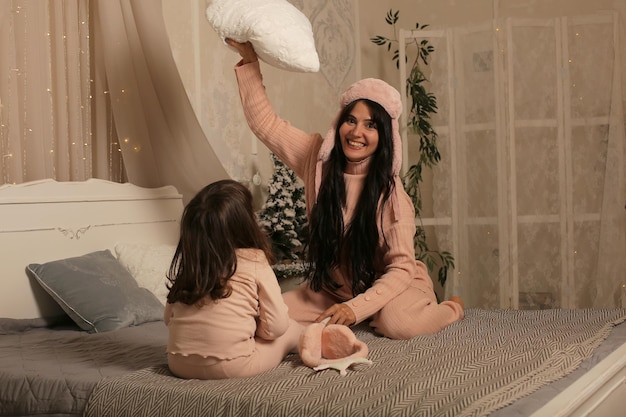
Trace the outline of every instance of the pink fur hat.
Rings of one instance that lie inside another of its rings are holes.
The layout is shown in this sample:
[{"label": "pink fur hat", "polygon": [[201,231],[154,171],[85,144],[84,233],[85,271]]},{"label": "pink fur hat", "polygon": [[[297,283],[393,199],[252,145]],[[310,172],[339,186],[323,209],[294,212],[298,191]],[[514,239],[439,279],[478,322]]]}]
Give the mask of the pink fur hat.
[{"label": "pink fur hat", "polygon": [[328,160],[335,143],[335,137],[339,115],[344,108],[350,103],[359,99],[367,99],[375,102],[379,104],[385,109],[392,119],[393,163],[392,168],[394,176],[399,176],[402,164],[402,146],[399,128],[399,118],[402,112],[402,102],[400,93],[393,87],[384,81],[373,78],[366,78],[352,84],[340,97],[340,109],[325,137],[319,152],[316,165],[315,194],[317,197],[321,183],[322,164]]}]

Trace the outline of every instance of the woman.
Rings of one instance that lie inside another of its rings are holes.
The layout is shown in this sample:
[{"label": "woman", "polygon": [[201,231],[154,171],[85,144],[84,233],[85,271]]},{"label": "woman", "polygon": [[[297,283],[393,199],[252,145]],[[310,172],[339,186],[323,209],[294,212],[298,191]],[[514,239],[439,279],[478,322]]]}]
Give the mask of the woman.
[{"label": "woman", "polygon": [[329,319],[328,324],[353,325],[368,319],[376,332],[389,338],[406,339],[418,334],[433,333],[462,318],[464,314],[461,300],[456,297],[438,304],[433,289],[433,284],[423,263],[415,260],[413,238],[415,233],[414,210],[411,200],[404,190],[399,175],[402,159],[398,120],[402,107],[399,92],[380,79],[366,79],[355,83],[341,96],[339,113],[325,137],[318,134],[308,134],[292,126],[274,112],[263,87],[258,58],[251,44],[227,40],[228,44],[238,50],[242,58],[235,68],[243,110],[250,128],[261,141],[303,180],[310,227],[308,259],[314,267],[308,275],[306,284],[283,295],[291,317],[304,325]]}]

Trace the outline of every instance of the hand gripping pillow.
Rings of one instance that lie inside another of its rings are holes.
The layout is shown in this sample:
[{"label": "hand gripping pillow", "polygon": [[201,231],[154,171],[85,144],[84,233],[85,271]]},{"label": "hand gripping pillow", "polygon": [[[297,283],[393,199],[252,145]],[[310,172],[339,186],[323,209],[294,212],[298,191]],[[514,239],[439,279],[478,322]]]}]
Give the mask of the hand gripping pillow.
[{"label": "hand gripping pillow", "polygon": [[251,41],[259,58],[272,66],[296,72],[319,72],[319,59],[316,49],[311,25],[309,19],[286,0],[211,0],[206,10],[206,17],[213,28],[222,39],[230,38],[238,42]]}]

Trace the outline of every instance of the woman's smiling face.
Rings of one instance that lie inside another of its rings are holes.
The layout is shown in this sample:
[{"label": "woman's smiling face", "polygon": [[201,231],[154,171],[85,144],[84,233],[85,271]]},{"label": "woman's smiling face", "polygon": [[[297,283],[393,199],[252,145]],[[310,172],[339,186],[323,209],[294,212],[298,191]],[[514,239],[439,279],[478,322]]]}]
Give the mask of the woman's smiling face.
[{"label": "woman's smiling face", "polygon": [[372,114],[369,108],[363,101],[359,101],[354,106],[343,124],[339,127],[339,134],[343,151],[349,162],[359,162],[364,160],[373,155],[378,146],[379,140],[379,136],[376,123],[372,119]]}]

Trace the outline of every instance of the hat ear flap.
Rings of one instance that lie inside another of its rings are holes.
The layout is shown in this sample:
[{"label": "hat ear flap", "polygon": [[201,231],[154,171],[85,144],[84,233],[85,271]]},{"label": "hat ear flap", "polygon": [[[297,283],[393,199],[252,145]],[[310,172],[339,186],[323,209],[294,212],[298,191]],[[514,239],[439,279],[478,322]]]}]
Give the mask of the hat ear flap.
[{"label": "hat ear flap", "polygon": [[392,128],[393,156],[393,160],[392,165],[393,175],[400,175],[401,169],[402,169],[403,155],[402,142],[399,131],[399,124],[398,119],[392,119]]},{"label": "hat ear flap", "polygon": [[331,126],[327,132],[323,140],[322,144],[318,153],[315,174],[315,197],[317,198],[321,184],[322,170],[322,164],[328,160],[333,149],[334,145],[336,132],[340,112],[335,118]]},{"label": "hat ear flap", "polygon": [[331,153],[334,146],[336,130],[336,120],[332,126],[327,132],[323,140],[322,146],[320,148],[318,155],[318,160],[324,162],[328,161]]}]

